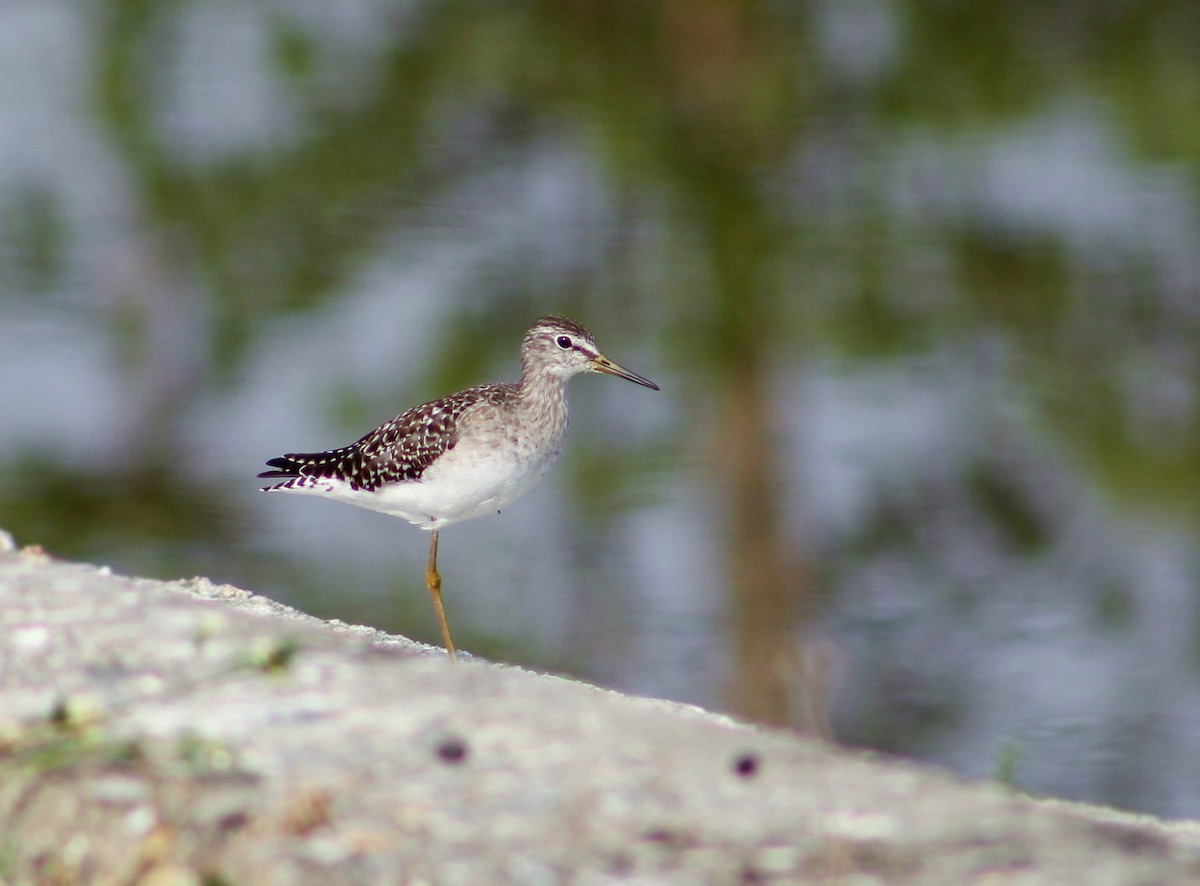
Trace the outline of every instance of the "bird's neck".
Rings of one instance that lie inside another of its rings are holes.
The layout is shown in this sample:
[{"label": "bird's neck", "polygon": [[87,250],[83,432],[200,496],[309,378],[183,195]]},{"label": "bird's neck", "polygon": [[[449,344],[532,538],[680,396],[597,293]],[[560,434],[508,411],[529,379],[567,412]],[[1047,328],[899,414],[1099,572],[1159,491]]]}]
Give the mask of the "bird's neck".
[{"label": "bird's neck", "polygon": [[567,396],[567,377],[527,362],[523,366],[522,378],[518,386],[518,402],[528,426],[542,428],[548,437],[561,438],[567,430],[569,415]]}]

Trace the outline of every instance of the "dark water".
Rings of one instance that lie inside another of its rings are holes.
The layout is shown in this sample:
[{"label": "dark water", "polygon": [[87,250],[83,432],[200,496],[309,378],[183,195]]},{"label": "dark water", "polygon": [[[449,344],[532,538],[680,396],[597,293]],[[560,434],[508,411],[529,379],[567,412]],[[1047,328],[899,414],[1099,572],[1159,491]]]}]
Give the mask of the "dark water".
[{"label": "dark water", "polygon": [[445,4],[363,1],[341,4],[8,0],[0,15],[0,527],[56,553],[166,578],[205,573],[328,616],[437,640],[421,577],[427,536],[396,520],[322,501],[257,495],[254,474],[276,453],[342,445],[405,407],[470,383],[514,377],[519,335],[540,313],[562,312],[589,323],[610,356],[661,383],[659,394],[602,377],[574,381],[572,441],[549,480],[502,515],[448,529],[440,553],[451,615],[464,648],[821,732],[1039,791],[1176,816],[1200,816],[1200,565],[1196,547],[1200,466],[1200,10],[1194,3],[1098,4],[624,2]]}]

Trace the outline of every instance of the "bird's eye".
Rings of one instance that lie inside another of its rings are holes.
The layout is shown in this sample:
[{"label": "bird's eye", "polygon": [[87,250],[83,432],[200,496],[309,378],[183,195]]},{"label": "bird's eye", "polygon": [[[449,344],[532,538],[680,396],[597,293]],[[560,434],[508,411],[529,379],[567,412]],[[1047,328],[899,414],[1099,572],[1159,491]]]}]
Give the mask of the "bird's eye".
[{"label": "bird's eye", "polygon": [[564,350],[572,347],[572,342],[571,338],[565,335],[560,335],[556,340],[557,345]]}]

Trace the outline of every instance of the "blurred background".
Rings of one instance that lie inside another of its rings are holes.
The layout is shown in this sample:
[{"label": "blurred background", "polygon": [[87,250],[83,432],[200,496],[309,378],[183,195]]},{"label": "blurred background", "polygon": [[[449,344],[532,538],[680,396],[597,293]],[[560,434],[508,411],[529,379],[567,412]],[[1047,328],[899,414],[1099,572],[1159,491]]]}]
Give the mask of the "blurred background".
[{"label": "blurred background", "polygon": [[440,559],[456,639],[469,651],[822,734],[1047,793],[1173,816],[1200,816],[1200,6],[1192,0],[1145,2],[594,0],[437,3],[418,0],[1,0],[0,34],[0,527],[55,554],[167,579],[206,574],[322,615],[438,641],[422,574],[429,536],[396,519],[318,499],[259,495],[254,475],[276,454],[342,446],[405,408],[472,383],[516,378],[519,337],[541,313],[564,313],[588,324],[609,356],[660,383],[660,394],[600,376],[574,381],[572,440],[547,481],[503,513],[444,531]]}]

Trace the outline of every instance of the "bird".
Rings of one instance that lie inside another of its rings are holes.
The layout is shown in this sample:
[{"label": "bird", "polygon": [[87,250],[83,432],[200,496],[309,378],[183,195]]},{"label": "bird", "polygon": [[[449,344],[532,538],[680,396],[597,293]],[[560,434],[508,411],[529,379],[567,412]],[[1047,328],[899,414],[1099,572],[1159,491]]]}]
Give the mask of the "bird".
[{"label": "bird", "polygon": [[270,469],[257,477],[274,481],[260,490],[317,495],[397,516],[431,533],[425,579],[448,658],[458,660],[445,610],[437,564],[439,531],[446,526],[500,510],[533,486],[560,456],[569,425],[567,381],[580,373],[606,373],[657,391],[659,385],[603,356],[592,334],[580,322],[550,314],[537,320],[525,333],[521,346],[521,379],[517,382],[478,385],[419,405],[378,426],[348,446],[319,452],[289,453],[265,462]]}]

